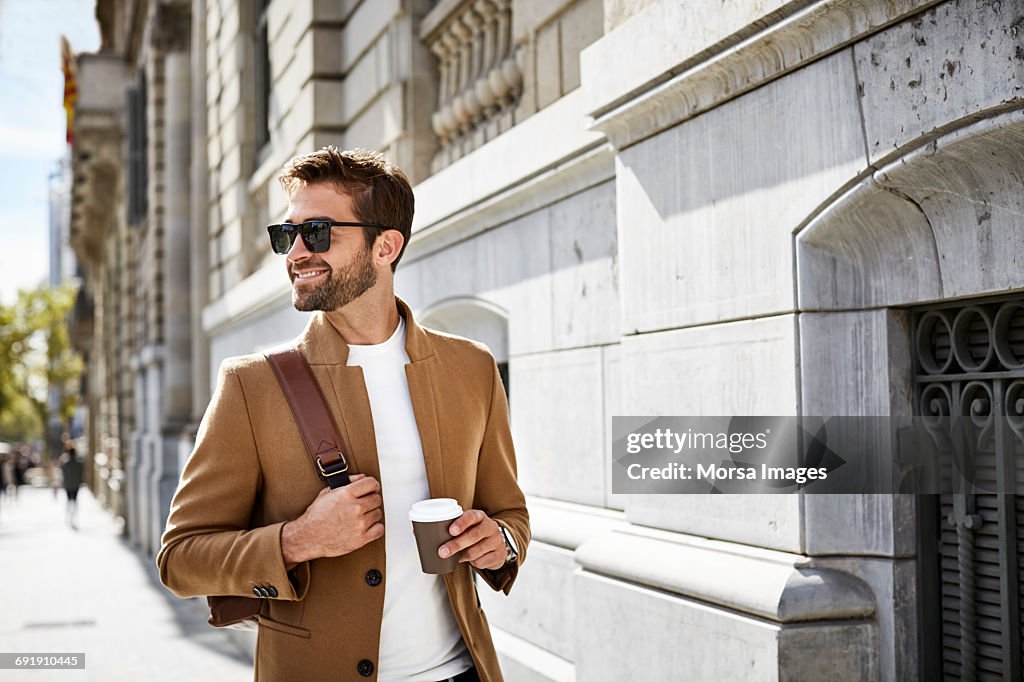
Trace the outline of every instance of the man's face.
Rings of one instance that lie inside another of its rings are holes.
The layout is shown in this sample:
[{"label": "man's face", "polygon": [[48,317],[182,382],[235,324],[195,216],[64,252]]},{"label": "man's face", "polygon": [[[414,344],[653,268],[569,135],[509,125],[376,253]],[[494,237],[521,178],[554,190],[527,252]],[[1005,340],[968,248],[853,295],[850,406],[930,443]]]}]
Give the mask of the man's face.
[{"label": "man's face", "polygon": [[[377,274],[372,263],[370,249],[366,246],[362,227],[331,227],[331,246],[325,253],[309,253],[301,237],[296,238],[286,257],[287,270],[292,283],[292,301],[295,308],[301,311],[332,311],[343,307],[359,297],[376,284]],[[358,220],[353,210],[351,197],[338,191],[331,183],[299,186],[291,197],[289,211],[284,221],[294,224],[316,219],[344,222]]]}]

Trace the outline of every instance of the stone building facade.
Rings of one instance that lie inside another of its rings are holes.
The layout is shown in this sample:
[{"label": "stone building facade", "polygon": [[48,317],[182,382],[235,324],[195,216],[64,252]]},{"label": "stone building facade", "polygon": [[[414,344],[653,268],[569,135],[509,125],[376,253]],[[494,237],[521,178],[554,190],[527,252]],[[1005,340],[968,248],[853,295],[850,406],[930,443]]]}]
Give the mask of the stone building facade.
[{"label": "stone building facade", "polygon": [[[1020,415],[1024,354],[1022,162],[1024,158],[1024,3],[1019,0],[735,0],[708,7],[666,0],[194,0],[189,3],[109,3],[103,53],[82,59],[83,162],[77,149],[76,187],[91,186],[75,219],[97,309],[90,367],[96,448],[116,433],[129,484],[132,533],[152,549],[175,475],[221,359],[282,343],[301,331],[306,316],[292,310],[282,262],[270,253],[262,226],[283,216],[286,203],[273,175],[291,155],[329,144],[378,148],[410,173],[418,201],[413,235],[395,284],[423,324],[486,341],[505,370],[522,484],[528,494],[535,542],[512,595],[481,594],[509,680],[861,680],[1020,679],[1023,508],[1020,497],[614,495],[610,486],[612,415],[900,415],[933,411]],[[102,204],[108,196],[123,204],[129,176],[122,96],[88,98],[114,80],[87,80],[89,68],[110,70],[130,89],[145,72],[147,206],[137,225]],[[1019,434],[1003,434],[994,471],[1010,478],[1021,455]]]},{"label": "stone building facade", "polygon": [[183,2],[131,2],[100,0],[95,7],[103,38],[99,53],[79,55],[80,96],[77,105],[79,131],[72,150],[73,187],[71,241],[85,273],[84,289],[96,313],[80,316],[92,328],[75,334],[85,355],[88,415],[87,440],[95,465],[95,489],[100,498],[125,520],[131,537],[150,553],[158,550],[160,530],[178,478],[181,434],[189,434],[193,416],[191,379],[192,349],[189,254],[190,200],[190,6]]}]

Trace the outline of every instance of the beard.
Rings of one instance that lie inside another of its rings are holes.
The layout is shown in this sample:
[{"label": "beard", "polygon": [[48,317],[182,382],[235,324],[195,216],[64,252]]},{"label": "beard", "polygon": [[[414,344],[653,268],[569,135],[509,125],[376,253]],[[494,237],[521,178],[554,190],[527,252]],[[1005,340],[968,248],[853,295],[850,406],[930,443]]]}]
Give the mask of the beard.
[{"label": "beard", "polygon": [[358,251],[356,256],[351,263],[339,270],[332,269],[326,263],[320,262],[307,264],[316,267],[321,267],[328,270],[324,280],[311,291],[302,292],[301,287],[294,287],[295,276],[289,266],[289,274],[293,283],[292,302],[296,310],[305,312],[316,311],[330,312],[338,309],[357,299],[374,286],[377,280],[377,274],[372,266],[369,247]]}]

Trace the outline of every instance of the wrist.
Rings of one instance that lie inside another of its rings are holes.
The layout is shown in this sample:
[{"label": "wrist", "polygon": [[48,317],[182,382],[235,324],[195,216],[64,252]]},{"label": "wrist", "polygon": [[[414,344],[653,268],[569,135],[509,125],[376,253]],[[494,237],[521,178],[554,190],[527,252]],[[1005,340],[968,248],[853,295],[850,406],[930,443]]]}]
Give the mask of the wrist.
[{"label": "wrist", "polygon": [[285,523],[281,532],[281,552],[287,570],[291,570],[296,565],[310,559],[303,537],[303,525],[300,518]]}]

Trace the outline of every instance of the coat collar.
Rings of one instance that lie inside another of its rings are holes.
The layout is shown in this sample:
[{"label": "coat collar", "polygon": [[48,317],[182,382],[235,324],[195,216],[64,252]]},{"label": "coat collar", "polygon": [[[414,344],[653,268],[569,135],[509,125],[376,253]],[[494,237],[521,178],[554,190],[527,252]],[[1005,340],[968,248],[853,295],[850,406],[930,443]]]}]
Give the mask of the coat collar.
[{"label": "coat collar", "polygon": [[[349,353],[349,346],[323,313],[318,311],[312,315],[303,332],[298,339],[296,346],[311,365],[346,365]],[[415,322],[410,307],[396,295],[395,300],[400,315],[406,320],[406,351],[412,364],[432,356],[434,352],[432,344],[424,329]]]}]

